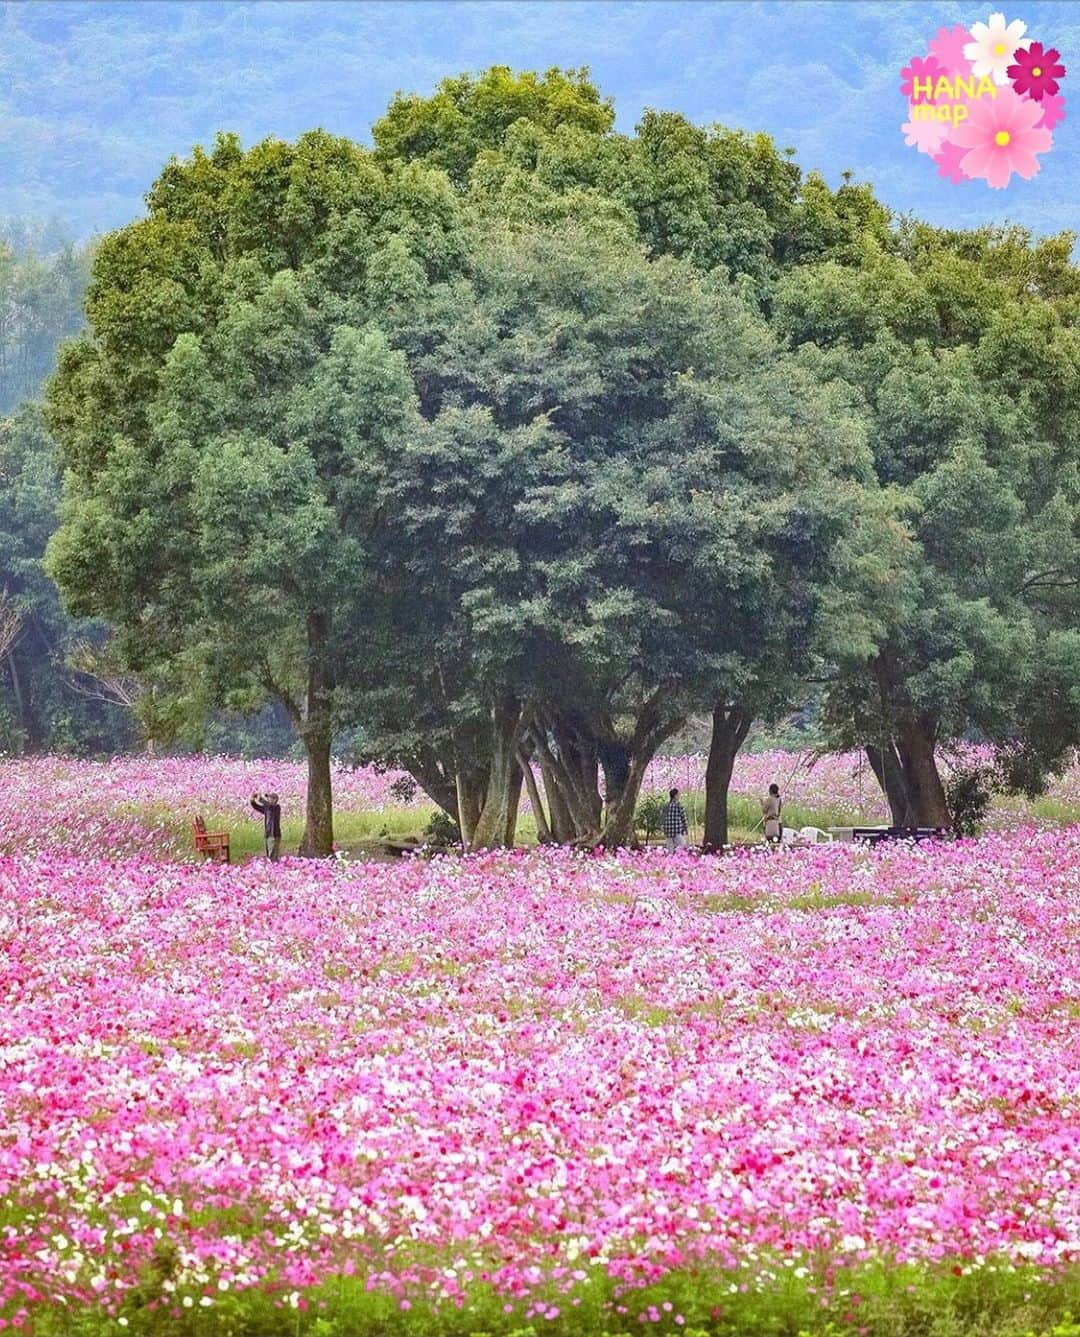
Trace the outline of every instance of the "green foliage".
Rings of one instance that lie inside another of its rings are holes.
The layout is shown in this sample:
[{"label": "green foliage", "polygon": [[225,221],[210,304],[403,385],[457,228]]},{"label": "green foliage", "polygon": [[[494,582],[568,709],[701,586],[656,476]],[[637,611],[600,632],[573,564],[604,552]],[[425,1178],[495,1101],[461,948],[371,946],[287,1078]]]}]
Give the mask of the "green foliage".
[{"label": "green foliage", "polygon": [[662,828],[663,814],[668,800],[663,794],[651,793],[642,797],[635,810],[635,829],[641,832],[647,841],[660,832]]},{"label": "green foliage", "polygon": [[[532,702],[553,734],[569,714],[578,737],[612,758],[657,746],[688,708],[768,672],[774,695],[787,674],[836,635],[869,646],[869,632],[840,587],[876,522],[862,508],[862,478],[870,473],[859,426],[844,403],[776,351],[764,322],[728,287],[667,256],[653,261],[620,233],[565,223],[561,228],[478,228],[467,276],[435,288],[395,337],[409,351],[426,424],[405,446],[386,488],[399,525],[386,533],[388,570],[408,572],[408,607],[395,611],[388,635],[405,661],[393,675],[429,707],[444,694],[454,716],[443,727],[483,727],[485,694]],[[383,696],[408,734],[418,714]]]},{"label": "green foliage", "polygon": [[20,634],[6,654],[0,654],[0,751],[45,750],[112,754],[132,745],[136,735],[131,711],[99,680],[70,671],[65,661],[74,645],[99,646],[105,637],[103,627],[70,621],[62,611],[55,587],[44,570],[45,547],[55,526],[60,487],[56,469],[55,446],[46,433],[39,410],[29,403],[8,419],[0,419],[0,589],[21,615]]},{"label": "green foliage", "polygon": [[431,97],[396,94],[385,116],[372,127],[377,156],[384,161],[421,160],[445,170],[456,185],[464,186],[473,163],[483,151],[499,148],[508,132],[523,121],[550,133],[573,127],[597,136],[610,131],[615,116],[610,100],[603,100],[586,70],[551,68],[542,76],[529,72],[516,74],[505,66],[493,66],[477,77],[466,74],[445,79]]},{"label": "green foliage", "polygon": [[423,836],[426,843],[438,846],[459,846],[461,842],[461,833],[457,823],[446,813],[438,808],[432,812],[423,832]]},{"label": "green foliage", "polygon": [[[961,233],[893,219],[864,185],[805,177],[769,138],[648,110],[632,136],[615,133],[613,109],[583,70],[519,73],[500,67],[445,80],[430,97],[398,95],[374,129],[374,152],[321,132],[244,149],[234,135],[168,164],[148,194],[148,216],[98,245],[86,304],[92,331],[63,350],[47,407],[69,480],[49,563],[74,613],[111,622],[120,663],[141,677],[143,719],[162,736],[194,738],[214,710],[255,711],[274,698],[304,741],[328,803],[327,754],[334,733],[361,726],[364,755],[406,764],[442,807],[507,805],[517,749],[545,750],[564,777],[604,767],[619,839],[633,826],[635,767],[694,711],[774,721],[804,695],[807,677],[830,680],[821,729],[836,744],[884,743],[922,820],[944,808],[932,748],[975,732],[1005,748],[1012,786],[1033,793],[1080,733],[1080,481],[1080,281],[1065,237],[1034,243],[1019,229]],[[597,820],[598,788],[588,780],[573,822],[579,836]],[[487,838],[503,838],[505,811],[480,823]]]},{"label": "green foliage", "polygon": [[[399,94],[373,130],[377,156],[383,160],[417,161],[443,168],[485,214],[525,222],[555,223],[565,220],[621,226],[634,232],[652,256],[670,255],[740,281],[744,291],[764,301],[772,280],[788,257],[838,244],[867,221],[867,208],[851,219],[852,210],[833,205],[830,231],[799,198],[799,169],[767,136],[717,126],[705,130],[676,113],[647,110],[632,137],[614,134],[614,108],[601,97],[586,70],[549,70],[543,77],[496,66],[477,77],[467,75],[446,79],[430,97]],[[833,199],[823,184],[813,198]]]},{"label": "green foliage", "polygon": [[[1080,1303],[1080,1280],[1074,1267],[1050,1274],[1027,1267],[965,1267],[947,1260],[936,1266],[877,1262],[836,1268],[828,1258],[815,1259],[799,1278],[790,1267],[763,1262],[760,1269],[735,1271],[708,1268],[673,1272],[653,1284],[620,1285],[598,1268],[570,1294],[561,1291],[546,1297],[558,1314],[529,1322],[520,1304],[507,1315],[503,1298],[485,1283],[473,1282],[462,1305],[434,1305],[426,1295],[413,1295],[405,1309],[390,1293],[367,1289],[363,1277],[339,1277],[316,1289],[294,1293],[289,1289],[215,1293],[211,1306],[184,1306],[182,1289],[174,1304],[150,1308],[145,1299],[173,1265],[165,1248],[141,1287],[129,1292],[121,1312],[125,1330],[139,1337],[218,1337],[240,1333],[255,1337],[432,1337],[575,1337],[626,1337],[639,1330],[643,1313],[650,1331],[686,1337],[897,1337],[1078,1337],[1080,1326],[1073,1317]],[[46,1337],[93,1337],[117,1330],[117,1317],[94,1308],[35,1310],[33,1331]]]},{"label": "green foliage", "polygon": [[8,654],[0,658],[0,751],[29,749],[115,753],[134,743],[135,733],[129,711],[95,680],[71,672],[65,663],[70,646],[99,644],[104,629],[72,622],[65,616],[43,566],[45,544],[55,525],[60,489],[55,450],[32,400],[53,367],[57,345],[83,327],[82,301],[90,272],[90,250],[78,250],[48,231],[26,235],[14,246],[0,239],[0,586],[21,613],[21,633]]},{"label": "green foliage", "polygon": [[[955,234],[918,225],[904,228],[886,242],[865,240],[857,252],[800,268],[783,278],[775,293],[775,321],[808,368],[850,384],[865,412],[878,484],[895,501],[913,540],[902,559],[890,602],[883,604],[877,655],[851,659],[828,695],[826,717],[834,743],[894,741],[907,776],[906,752],[917,744],[925,751],[975,733],[1002,746],[1014,760],[1013,784],[1034,790],[1080,737],[1076,624],[1080,606],[1080,433],[1080,337],[1062,311],[1073,311],[1076,283],[1056,246],[1048,254],[1019,232]],[[1048,270],[1046,298],[1030,280]]]},{"label": "green foliage", "polygon": [[770,137],[717,126],[708,130],[694,125],[678,113],[647,110],[617,168],[608,173],[607,185],[628,205],[638,224],[640,235],[653,254],[683,257],[702,269],[718,270],[731,279],[741,279],[744,291],[763,298],[775,274],[786,236],[796,224],[799,172],[793,161],[778,152]]},{"label": "green foliage", "polygon": [[79,331],[83,324],[82,302],[88,278],[90,250],[77,250],[55,238],[52,250],[42,251],[39,243],[18,251],[0,237],[0,417],[14,412],[25,401],[37,398],[46,377],[52,370],[58,344]]},{"label": "green foliage", "polygon": [[403,358],[376,321],[446,274],[458,255],[456,204],[446,180],[418,167],[382,168],[358,145],[314,131],[290,146],[270,139],[244,153],[233,136],[220,137],[212,153],[170,164],[148,194],[149,216],[105,238],[98,247],[87,306],[93,333],[64,350],[48,399],[49,421],[61,447],[68,480],[60,527],[50,544],[50,568],[74,613],[109,619],[125,664],[160,688],[150,724],[167,736],[182,736],[213,707],[254,710],[268,697],[280,701],[308,750],[312,767],[309,793],[312,848],[325,853],[331,845],[328,756],[333,733],[356,712],[351,694],[370,601],[367,552],[373,533],[385,519],[373,491],[373,467],[394,459],[417,416],[412,380]]},{"label": "green foliage", "polygon": [[988,814],[993,796],[994,771],[991,767],[976,765],[965,766],[951,770],[946,786],[946,792],[954,830],[958,836],[973,836],[978,833]]}]

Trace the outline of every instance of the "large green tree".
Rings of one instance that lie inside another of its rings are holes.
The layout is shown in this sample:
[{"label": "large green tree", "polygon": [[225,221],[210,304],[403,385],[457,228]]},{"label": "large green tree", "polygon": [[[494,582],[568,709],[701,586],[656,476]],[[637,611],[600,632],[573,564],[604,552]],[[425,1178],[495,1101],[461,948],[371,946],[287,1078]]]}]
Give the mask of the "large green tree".
[{"label": "large green tree", "polygon": [[869,659],[842,664],[826,700],[836,742],[864,744],[898,823],[948,824],[949,814],[937,763],[938,748],[970,736],[997,742],[1030,788],[1080,739],[1075,673],[1080,645],[1080,337],[1074,324],[1076,277],[1057,245],[1036,248],[1015,233],[951,234],[915,226],[900,231],[889,248],[868,240],[857,255],[806,266],[785,277],[777,292],[777,322],[808,365],[829,378],[844,378],[857,390],[865,409],[878,482],[898,499],[914,539],[880,645]]},{"label": "large green tree", "polygon": [[[848,232],[843,226],[847,200],[837,208],[825,185],[815,178],[806,219],[799,196],[800,173],[788,150],[780,151],[770,137],[720,126],[698,127],[679,113],[646,110],[633,136],[614,132],[614,111],[584,70],[549,70],[543,77],[495,66],[478,77],[464,75],[444,80],[431,96],[398,95],[372,131],[382,160],[419,161],[445,168],[461,191],[494,216],[555,223],[561,217],[626,219],[652,256],[673,255],[705,270],[718,270],[761,301],[786,262]],[[866,226],[864,213],[853,226]]]},{"label": "large green tree", "polygon": [[126,666],[207,702],[252,707],[268,695],[282,702],[306,748],[309,771],[304,853],[327,854],[332,846],[331,748],[335,731],[355,714],[349,695],[363,649],[368,604],[367,549],[383,517],[371,486],[373,459],[397,451],[416,413],[409,370],[379,328],[379,319],[452,269],[458,255],[457,206],[444,176],[417,166],[379,167],[366,151],[349,142],[316,131],[291,144],[268,140],[245,152],[233,136],[166,168],[148,194],[149,216],[101,241],[87,303],[89,333],[65,348],[48,396],[49,421],[62,449],[67,481],[61,526],[50,547],[50,566],[73,611],[109,620]]},{"label": "large green tree", "polygon": [[[833,193],[815,173],[803,181],[787,150],[780,152],[767,136],[692,124],[679,114],[647,111],[633,136],[618,135],[598,117],[584,116],[571,98],[523,98],[508,71],[496,70],[478,80],[448,80],[429,98],[401,97],[375,131],[382,153],[453,165],[454,179],[486,218],[576,226],[620,225],[637,236],[652,257],[673,256],[730,281],[767,313],[776,279],[792,264],[856,254],[860,239],[890,237],[890,217],[866,187],[846,183]],[[710,643],[700,618],[684,621],[699,637],[683,636],[679,695],[713,712],[714,727],[708,768],[706,842],[719,846],[727,841],[727,791],[736,753],[757,713],[779,714],[805,692],[804,675],[820,668],[822,655],[865,654],[867,626],[881,626],[881,615],[851,590],[856,576],[870,602],[880,604],[895,545],[904,543],[886,502],[874,505],[863,495],[864,521],[849,506],[847,532],[862,542],[862,561],[853,566],[838,543],[828,581],[824,566],[793,566],[782,576],[783,548],[773,530],[771,594],[759,589],[744,601],[738,637],[729,612],[721,645]],[[558,762],[566,790],[578,790],[578,813],[599,811],[599,798],[589,791],[598,748],[606,758],[609,793],[627,768],[625,747],[608,727],[606,743],[579,729],[558,748],[535,743],[553,805],[552,827],[574,831],[558,793]],[[729,465],[700,457],[683,459],[684,476],[723,474]],[[777,440],[772,457],[778,477],[798,455],[789,440]],[[574,72],[575,85],[591,107],[600,97],[583,72]],[[746,547],[765,549],[765,535],[747,514]],[[816,405],[817,398],[804,379],[800,386],[800,405]],[[698,534],[699,546],[683,541],[680,552],[708,551],[708,541]],[[837,465],[833,454],[818,447],[825,473]],[[672,512],[684,516],[693,510],[680,495]],[[750,441],[760,434],[760,424],[744,422]],[[588,778],[583,790],[576,782],[583,764]],[[806,476],[798,485],[811,505]],[[881,560],[866,560],[867,542]],[[689,647],[700,644],[700,666]],[[752,469],[752,446],[742,464]],[[684,568],[680,582],[693,584]],[[828,647],[819,633],[828,626]]]},{"label": "large green tree", "polygon": [[831,678],[826,711],[836,739],[865,745],[900,820],[947,820],[934,748],[974,731],[1003,745],[1018,779],[1032,785],[1076,734],[1078,278],[1062,239],[1033,246],[1022,233],[955,233],[895,223],[865,187],[804,178],[769,139],[647,111],[633,136],[615,133],[612,109],[582,70],[521,75],[501,68],[445,81],[430,98],[400,95],[374,130],[374,152],[321,133],[243,150],[232,136],[167,167],[148,194],[149,216],[103,241],[95,260],[87,334],[64,353],[47,408],[68,471],[64,517],[50,563],[74,610],[112,622],[122,663],[172,692],[179,714],[218,703],[249,709],[271,696],[287,711],[310,757],[306,850],[324,853],[332,840],[329,753],[337,730],[361,722],[372,754],[406,764],[474,846],[510,841],[523,783],[549,839],[625,841],[646,762],[690,711],[713,713],[707,840],[723,844],[731,763],[753,717],[774,715],[808,675]]},{"label": "large green tree", "polygon": [[[415,716],[441,698],[452,760],[435,780],[417,771],[428,792],[455,790],[463,835],[475,846],[505,841],[523,769],[531,758],[541,770],[549,810],[537,809],[542,836],[619,844],[630,839],[636,798],[649,760],[691,709],[733,694],[774,699],[778,673],[787,684],[827,619],[826,594],[839,580],[859,523],[861,490],[870,473],[860,425],[844,404],[777,350],[764,323],[718,274],[710,279],[670,256],[653,260],[624,228],[566,222],[556,229],[489,225],[478,229],[464,274],[433,290],[394,334],[414,371],[425,428],[407,442],[386,485],[398,523],[386,532],[386,563],[407,606],[392,621],[400,648],[406,627],[418,641],[394,674],[396,691],[378,690],[403,734],[394,754],[407,760]],[[415,711],[402,710],[401,695],[413,683]],[[763,673],[774,678],[768,693],[755,685]]]}]

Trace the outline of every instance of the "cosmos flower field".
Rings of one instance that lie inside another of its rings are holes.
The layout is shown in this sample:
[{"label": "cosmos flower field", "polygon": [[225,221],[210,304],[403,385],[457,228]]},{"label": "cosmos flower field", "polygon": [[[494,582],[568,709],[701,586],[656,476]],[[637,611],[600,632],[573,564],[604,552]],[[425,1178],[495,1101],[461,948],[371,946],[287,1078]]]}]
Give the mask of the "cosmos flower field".
[{"label": "cosmos flower field", "polygon": [[[0,858],[0,1316],[4,1324],[48,1333],[95,1314],[106,1331],[457,1332],[953,1332],[967,1327],[894,1327],[885,1307],[932,1291],[940,1304],[1010,1302],[1018,1331],[1045,1331],[1080,1294],[1080,829],[998,831],[976,841],[863,851],[846,846],[701,857],[525,851],[380,864],[253,861],[229,868],[176,861],[153,822],[140,829],[136,788],[98,784],[87,825],[75,828],[40,772],[34,843]],[[5,821],[33,763],[4,764]],[[168,790],[170,763],[158,763],[156,793]]]}]

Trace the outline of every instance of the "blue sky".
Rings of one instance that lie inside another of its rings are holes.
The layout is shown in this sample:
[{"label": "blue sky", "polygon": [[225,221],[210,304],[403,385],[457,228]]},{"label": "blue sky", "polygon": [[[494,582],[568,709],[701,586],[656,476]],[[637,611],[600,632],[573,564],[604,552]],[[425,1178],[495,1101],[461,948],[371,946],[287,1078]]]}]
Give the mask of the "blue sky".
[{"label": "blue sky", "polygon": [[375,0],[121,0],[0,0],[0,216],[58,217],[78,239],[138,216],[143,194],[165,161],[229,128],[249,143],[271,134],[289,139],[315,125],[368,142],[371,126],[396,90],[428,92],[446,75],[499,63],[521,68],[588,65],[602,90],[615,99],[619,128],[630,131],[645,107],[680,110],[693,119],[768,131],[782,146],[793,145],[802,168],[818,168],[835,184],[844,169],[871,183],[887,203],[942,224],[965,226],[1008,219],[1043,233],[1080,225],[1080,4],[1069,0],[1020,0],[1004,13],[1027,22],[1029,33],[1058,48],[1070,73],[1063,86],[1070,109],[1038,176],[996,192],[977,182],[955,187],[939,180],[930,161],[902,144],[899,69],[943,24],[984,22],[997,4],[925,0],[796,0],[637,0]]}]

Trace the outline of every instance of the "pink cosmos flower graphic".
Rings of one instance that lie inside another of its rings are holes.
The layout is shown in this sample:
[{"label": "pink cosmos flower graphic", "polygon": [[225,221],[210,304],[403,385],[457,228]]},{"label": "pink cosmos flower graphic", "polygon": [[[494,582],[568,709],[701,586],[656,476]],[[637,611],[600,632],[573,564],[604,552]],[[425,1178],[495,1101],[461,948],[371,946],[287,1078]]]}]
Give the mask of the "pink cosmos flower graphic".
[{"label": "pink cosmos flower graphic", "polygon": [[961,164],[967,150],[947,139],[942,144],[938,152],[933,156],[933,160],[938,167],[938,174],[955,184],[959,184],[968,178]]},{"label": "pink cosmos flower graphic", "polygon": [[972,40],[969,31],[962,25],[958,24],[950,28],[943,27],[939,28],[937,35],[929,44],[930,55],[938,61],[948,74],[960,74],[966,76],[970,71],[969,63],[964,54],[964,46]]},{"label": "pink cosmos flower graphic", "polygon": [[[947,74],[946,69],[932,55],[927,57],[914,56],[901,72],[902,77],[901,92],[911,103],[934,102],[935,98],[924,91],[928,80],[932,88],[939,78]],[[920,86],[917,92],[912,93],[916,79]]]},{"label": "pink cosmos flower graphic", "polygon": [[932,156],[937,153],[950,129],[949,124],[932,119],[916,119],[911,105],[909,119],[900,126],[905,136],[905,143],[909,146],[914,146],[921,152]]},{"label": "pink cosmos flower graphic", "polygon": [[981,99],[971,103],[969,118],[951,130],[950,140],[967,151],[960,161],[961,170],[970,177],[985,179],[992,188],[1005,188],[1014,172],[1028,180],[1040,170],[1037,154],[1050,150],[1053,140],[1049,130],[1035,127],[1041,116],[1040,104],[1018,95],[1011,87],[1003,87],[995,99]]},{"label": "pink cosmos flower graphic", "polygon": [[1040,101],[1047,95],[1057,94],[1059,90],[1058,80],[1067,73],[1058,52],[1054,47],[1044,51],[1042,42],[1033,41],[1027,49],[1017,48],[1015,55],[1015,62],[1007,67],[1007,73],[1015,90],[1021,94],[1026,94],[1036,101]]},{"label": "pink cosmos flower graphic", "polygon": [[1065,98],[1059,94],[1046,94],[1038,105],[1042,108],[1042,117],[1036,124],[1036,128],[1044,128],[1051,131],[1060,121],[1065,120]]}]

